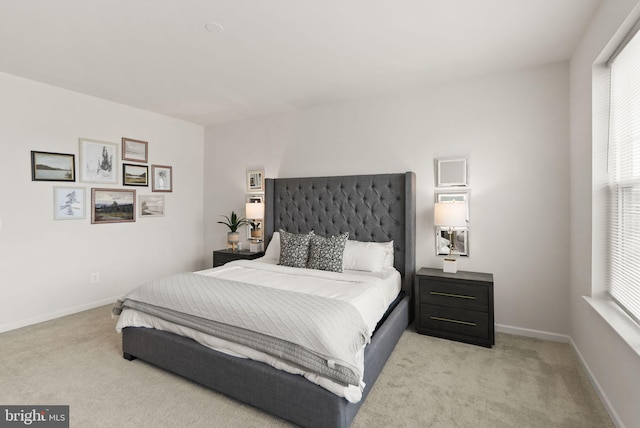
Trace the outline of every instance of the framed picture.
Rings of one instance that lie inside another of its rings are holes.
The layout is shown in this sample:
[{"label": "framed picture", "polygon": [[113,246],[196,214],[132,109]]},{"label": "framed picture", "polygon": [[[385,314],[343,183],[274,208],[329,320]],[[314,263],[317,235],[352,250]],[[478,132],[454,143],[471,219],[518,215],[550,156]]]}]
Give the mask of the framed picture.
[{"label": "framed picture", "polygon": [[436,159],[436,187],[461,187],[468,186],[468,162],[466,157],[461,157],[457,158],[448,158]]},{"label": "framed picture", "polygon": [[152,183],[152,192],[172,192],[172,166],[155,165],[151,165]]},{"label": "framed picture", "polygon": [[247,194],[246,197],[246,203],[259,203],[264,202],[264,195],[262,194]]},{"label": "framed picture", "polygon": [[31,163],[32,181],[66,181],[75,182],[75,155],[71,154],[53,153],[45,152],[31,151]]},{"label": "framed picture", "polygon": [[146,163],[148,158],[148,142],[144,141],[122,137],[122,160],[137,162]]},{"label": "framed picture", "polygon": [[123,185],[134,186],[148,186],[148,166],[144,165],[124,164],[123,162]]},{"label": "framed picture", "polygon": [[54,198],[53,206],[54,210],[54,220],[73,220],[86,218],[86,208],[85,187],[80,187],[53,186]]},{"label": "framed picture", "polygon": [[156,217],[165,216],[165,195],[139,195],[139,218]]},{"label": "framed picture", "polygon": [[251,193],[264,192],[264,170],[247,170],[247,191]]},{"label": "framed picture", "polygon": [[469,221],[470,219],[470,207],[469,209],[470,201],[470,191],[457,191],[454,190],[450,191],[436,191],[435,197],[435,203],[444,202],[465,202],[466,220]]},{"label": "framed picture", "polygon": [[452,254],[462,256],[469,256],[468,233],[468,228],[455,228],[454,227],[450,238],[449,233],[449,228],[443,227],[436,227],[436,255],[450,255],[450,246],[453,242],[453,248],[451,252]]},{"label": "framed picture", "polygon": [[95,224],[125,222],[135,222],[136,202],[136,190],[120,189],[92,188],[91,207],[91,223]]},{"label": "framed picture", "polygon": [[118,145],[113,143],[103,142],[85,139],[80,139],[80,164],[79,168],[80,176],[80,181],[85,182],[101,183],[108,184],[108,183],[117,184],[117,155]]}]

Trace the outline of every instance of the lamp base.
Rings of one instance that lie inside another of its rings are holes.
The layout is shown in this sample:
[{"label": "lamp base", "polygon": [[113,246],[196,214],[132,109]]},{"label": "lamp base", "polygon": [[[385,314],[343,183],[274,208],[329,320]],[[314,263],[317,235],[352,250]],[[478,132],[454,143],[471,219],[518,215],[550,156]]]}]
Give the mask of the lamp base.
[{"label": "lamp base", "polygon": [[263,251],[263,243],[261,242],[251,242],[249,246],[251,248],[249,248],[251,252],[259,252]]},{"label": "lamp base", "polygon": [[454,258],[445,258],[443,262],[443,272],[448,273],[456,273],[457,271],[457,260]]}]

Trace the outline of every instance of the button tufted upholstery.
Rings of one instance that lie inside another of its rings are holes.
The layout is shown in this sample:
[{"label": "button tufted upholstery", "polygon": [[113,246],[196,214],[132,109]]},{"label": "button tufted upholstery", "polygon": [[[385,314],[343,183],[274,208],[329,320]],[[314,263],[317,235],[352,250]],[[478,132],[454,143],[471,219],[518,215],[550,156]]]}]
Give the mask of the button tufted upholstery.
[{"label": "button tufted upholstery", "polygon": [[390,174],[319,177],[267,179],[265,185],[265,227],[267,244],[273,232],[281,229],[294,233],[305,233],[312,230],[319,236],[334,236],[348,231],[350,240],[384,242],[393,240],[395,249],[395,266],[403,275],[403,289],[411,294],[411,283],[415,267],[415,174],[411,172],[398,174]]}]

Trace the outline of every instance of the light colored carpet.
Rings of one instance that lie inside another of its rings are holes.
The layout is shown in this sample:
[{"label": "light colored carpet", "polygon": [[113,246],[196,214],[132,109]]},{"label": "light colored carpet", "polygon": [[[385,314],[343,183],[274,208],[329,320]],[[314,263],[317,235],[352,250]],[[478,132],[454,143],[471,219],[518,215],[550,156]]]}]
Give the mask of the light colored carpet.
[{"label": "light colored carpet", "polygon": [[[498,333],[495,347],[490,349],[419,335],[410,329],[406,331],[353,423],[353,428],[390,427],[599,427],[614,427],[603,406],[581,368],[570,345]],[[71,427],[285,427],[288,423],[140,361],[128,362],[121,357],[120,337],[114,330],[115,321],[110,316],[110,307],[105,306],[78,314],[0,334],[0,405],[70,405]]]}]

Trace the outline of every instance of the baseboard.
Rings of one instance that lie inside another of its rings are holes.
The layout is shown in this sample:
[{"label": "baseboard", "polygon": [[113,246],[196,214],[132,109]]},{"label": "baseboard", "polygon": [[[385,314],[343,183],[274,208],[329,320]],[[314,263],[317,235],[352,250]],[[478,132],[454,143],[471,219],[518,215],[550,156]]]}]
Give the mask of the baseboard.
[{"label": "baseboard", "polygon": [[15,322],[0,325],[0,333],[9,331],[32,325],[62,317],[109,304],[114,303],[120,296],[112,297],[69,308],[59,311]]},{"label": "baseboard", "polygon": [[624,424],[617,413],[614,407],[606,395],[588,366],[585,360],[572,339],[570,337],[570,343],[576,355],[588,378],[591,383],[612,420],[612,421],[617,428],[625,428]]},{"label": "baseboard", "polygon": [[563,335],[555,333],[523,328],[497,324],[496,323],[495,328],[496,332],[498,332],[516,335],[528,337],[532,337],[556,342],[569,343],[571,339],[568,335]]}]

